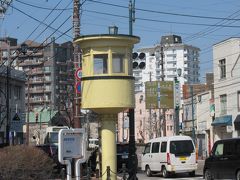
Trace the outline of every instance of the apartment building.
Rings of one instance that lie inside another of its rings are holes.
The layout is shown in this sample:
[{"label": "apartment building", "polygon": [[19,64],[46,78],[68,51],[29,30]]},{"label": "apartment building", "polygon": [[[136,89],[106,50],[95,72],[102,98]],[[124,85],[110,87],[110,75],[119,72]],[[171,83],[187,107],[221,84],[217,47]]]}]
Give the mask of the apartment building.
[{"label": "apartment building", "polygon": [[214,141],[225,138],[236,137],[240,135],[240,75],[239,71],[240,67],[240,50],[239,52],[240,38],[238,37],[232,37],[216,44],[213,47],[213,58],[214,80],[214,92],[215,114],[215,119],[212,123],[213,131],[214,134],[213,139]]},{"label": "apartment building", "polygon": [[63,111],[67,109],[71,106],[71,100],[73,97],[74,82],[73,71],[73,64],[72,60],[73,52],[72,43],[68,42],[60,44],[56,43],[54,38],[43,43],[39,43],[28,40],[23,43],[27,47],[25,53],[21,49],[21,45],[17,44],[17,40],[13,38],[5,38],[5,44],[2,44],[1,49],[1,57],[2,63],[6,63],[8,58],[12,61],[10,65],[16,69],[24,71],[27,75],[26,88],[26,104],[30,103],[29,104],[31,111],[44,107],[53,110]]},{"label": "apartment building", "polygon": [[[183,43],[181,37],[176,35],[170,35],[166,36],[162,36],[161,43],[149,48],[143,48],[136,50],[139,54],[142,52],[146,54],[145,60],[146,62],[146,66],[144,70],[139,68],[133,69],[133,73],[135,78],[135,92],[145,92],[145,87],[144,83],[151,80],[152,81],[161,80],[164,74],[164,81],[174,81],[174,78],[177,77],[181,85],[186,84],[196,84],[200,82],[199,77],[200,77],[199,54],[200,49],[196,47],[189,45]],[[176,70],[181,69],[181,75],[179,78]],[[139,58],[135,61],[142,61]],[[163,56],[163,62],[161,61]],[[163,63],[163,69],[161,64]],[[161,52],[163,54],[161,57]]]}]

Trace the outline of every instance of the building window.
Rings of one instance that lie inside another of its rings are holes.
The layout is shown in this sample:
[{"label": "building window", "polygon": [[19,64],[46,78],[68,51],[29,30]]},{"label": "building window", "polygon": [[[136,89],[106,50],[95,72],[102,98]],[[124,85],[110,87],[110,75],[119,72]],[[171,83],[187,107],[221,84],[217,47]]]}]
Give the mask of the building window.
[{"label": "building window", "polygon": [[98,55],[94,55],[94,74],[107,74],[108,72],[108,55],[106,54],[96,54]]},{"label": "building window", "polygon": [[219,61],[220,73],[220,79],[226,78],[226,61],[227,60],[223,59]]},{"label": "building window", "polygon": [[14,91],[14,99],[19,100],[21,97],[21,87],[19,86],[15,86]]},{"label": "building window", "polygon": [[124,73],[124,55],[120,54],[113,54],[112,61],[112,67],[113,65],[112,69],[113,73]]},{"label": "building window", "polygon": [[220,114],[223,115],[227,114],[227,96],[225,93],[224,95],[220,95]]},{"label": "building window", "polygon": [[238,102],[237,101],[238,106],[238,110],[240,113],[240,91],[238,91],[237,94],[237,100]]}]

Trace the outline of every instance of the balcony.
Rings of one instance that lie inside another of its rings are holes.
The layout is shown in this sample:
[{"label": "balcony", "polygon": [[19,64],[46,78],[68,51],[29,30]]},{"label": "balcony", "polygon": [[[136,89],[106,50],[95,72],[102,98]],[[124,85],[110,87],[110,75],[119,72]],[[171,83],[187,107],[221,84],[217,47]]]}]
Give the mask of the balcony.
[{"label": "balcony", "polygon": [[49,99],[39,98],[30,98],[29,102],[32,104],[37,104],[42,103],[40,104],[44,103],[48,103],[51,101]]},{"label": "balcony", "polygon": [[[37,94],[42,93],[44,92],[44,88],[40,87],[36,88],[31,88],[29,89],[29,93],[33,94]],[[25,92],[28,93],[28,91]]]},{"label": "balcony", "polygon": [[59,73],[61,75],[67,75],[68,73],[69,72],[63,71],[60,70]]},{"label": "balcony", "polygon": [[56,64],[59,65],[67,65],[67,63],[65,62],[57,61]]},{"label": "balcony", "polygon": [[[23,62],[18,65],[23,67],[26,66],[40,65],[44,63],[40,60],[35,61],[37,60],[23,60]],[[21,63],[21,60],[17,60],[20,61]]]},{"label": "balcony", "polygon": [[70,83],[66,80],[59,80],[59,84],[67,84]]},{"label": "balcony", "polygon": [[30,79],[29,82],[31,84],[40,84],[44,83],[44,79],[43,78],[40,78],[36,79]]}]

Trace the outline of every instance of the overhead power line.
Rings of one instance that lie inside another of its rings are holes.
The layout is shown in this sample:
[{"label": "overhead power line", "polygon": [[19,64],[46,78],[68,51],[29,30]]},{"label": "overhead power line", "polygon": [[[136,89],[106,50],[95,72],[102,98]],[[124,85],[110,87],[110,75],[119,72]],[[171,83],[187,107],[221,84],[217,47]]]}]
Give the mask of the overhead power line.
[{"label": "overhead power line", "polygon": [[[206,16],[192,15],[188,14],[174,13],[167,12],[161,11],[156,11],[151,9],[151,10],[139,8],[134,8],[137,10],[147,12],[161,14],[176,16],[180,16],[194,18],[208,19],[221,20],[240,20],[240,19],[227,18],[219,17]],[[110,3],[102,2],[94,0],[88,0],[88,1],[96,3],[103,4],[107,5],[112,6],[123,8],[127,8],[128,10],[128,7],[126,6],[118,5]]]},{"label": "overhead power line", "polygon": [[[62,2],[62,1],[63,0],[59,1],[56,5],[52,11],[51,9],[51,12],[46,16],[42,22],[43,22],[53,13],[54,9],[56,9],[58,5]],[[30,38],[33,33],[40,27],[41,23],[40,22],[38,26],[36,26],[36,27],[30,34],[26,39],[26,40]]]},{"label": "overhead power line", "polygon": [[[224,20],[239,21],[240,19],[240,18],[227,18],[221,17],[205,16],[195,15],[187,14],[177,13],[173,13],[161,11],[152,10],[140,8],[135,8],[136,10],[145,12],[161,14],[169,15],[174,16],[179,16],[193,18],[207,19],[220,20]],[[24,2],[23,2],[19,0],[14,0],[16,1],[23,4],[33,7],[41,9],[50,10],[72,10],[72,8],[63,8],[65,9],[58,8],[54,9],[52,8],[39,6]],[[92,0],[88,0],[88,1],[100,4],[102,4],[116,7],[128,9],[128,6],[119,5],[100,1]]]},{"label": "overhead power line", "polygon": [[[146,18],[134,18],[136,19],[145,21],[149,21],[163,23],[175,24],[188,25],[200,26],[217,27],[221,27],[236,28],[240,28],[240,26],[234,26],[226,25],[212,24],[196,23],[179,22],[173,21],[167,21],[154,19]],[[85,10],[83,11],[89,12],[105,15],[124,18],[130,18],[127,16],[119,15],[115,14],[102,12],[90,10]]]},{"label": "overhead power line", "polygon": [[[17,8],[12,5],[9,5],[9,6],[18,11],[32,19],[46,26],[47,26],[49,25],[41,21],[36,18],[35,18],[32,16]],[[53,30],[59,32],[57,33],[63,34],[63,32],[59,31],[59,30],[54,28],[51,26],[48,27]],[[72,39],[72,37],[66,34],[64,35]],[[4,1],[0,0],[1,3],[6,3]]]},{"label": "overhead power line", "polygon": [[51,8],[39,6],[24,2],[23,1],[15,0],[16,2],[29,6],[40,9],[49,10],[59,11],[66,10],[71,10],[74,8]]}]

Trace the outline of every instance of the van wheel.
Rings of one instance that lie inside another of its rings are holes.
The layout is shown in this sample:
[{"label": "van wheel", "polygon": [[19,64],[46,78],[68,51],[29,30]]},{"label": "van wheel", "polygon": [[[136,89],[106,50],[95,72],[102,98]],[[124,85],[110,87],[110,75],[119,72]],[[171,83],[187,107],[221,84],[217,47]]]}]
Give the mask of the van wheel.
[{"label": "van wheel", "polygon": [[151,170],[149,166],[147,166],[145,171],[147,176],[150,177],[152,176],[152,174]]},{"label": "van wheel", "polygon": [[169,177],[169,173],[166,168],[167,167],[163,167],[162,172],[163,177],[165,178]]},{"label": "van wheel", "polygon": [[240,180],[240,171],[239,169],[236,175],[236,180]]},{"label": "van wheel", "polygon": [[205,180],[213,180],[211,171],[208,169],[206,169],[205,172],[205,178],[204,176]]},{"label": "van wheel", "polygon": [[195,171],[191,171],[193,172],[189,172],[189,176],[194,177],[195,175]]}]

